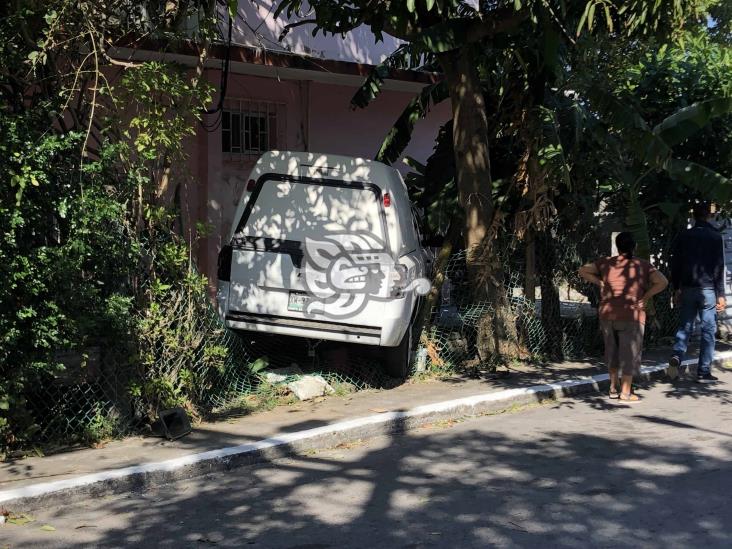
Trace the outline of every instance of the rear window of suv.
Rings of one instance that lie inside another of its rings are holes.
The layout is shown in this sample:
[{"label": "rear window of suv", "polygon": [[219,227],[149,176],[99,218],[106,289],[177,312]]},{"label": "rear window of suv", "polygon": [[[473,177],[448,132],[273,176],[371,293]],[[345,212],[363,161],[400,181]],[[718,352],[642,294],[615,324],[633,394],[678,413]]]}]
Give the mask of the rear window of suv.
[{"label": "rear window of suv", "polygon": [[351,186],[347,184],[324,184],[308,182],[268,180],[264,181],[248,216],[237,232],[237,236],[253,238],[266,238],[304,242],[306,237],[317,238],[334,233],[364,234],[385,241],[379,197],[374,189]]}]

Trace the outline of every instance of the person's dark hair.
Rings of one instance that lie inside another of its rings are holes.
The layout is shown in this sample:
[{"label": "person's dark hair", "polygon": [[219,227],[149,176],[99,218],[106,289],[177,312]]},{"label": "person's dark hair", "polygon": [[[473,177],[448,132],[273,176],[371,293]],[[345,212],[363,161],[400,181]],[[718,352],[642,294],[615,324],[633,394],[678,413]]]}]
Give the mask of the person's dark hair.
[{"label": "person's dark hair", "polygon": [[711,204],[705,201],[694,203],[692,208],[693,214],[695,219],[705,221],[711,216]]},{"label": "person's dark hair", "polygon": [[622,232],[617,235],[616,240],[616,246],[619,253],[629,259],[632,258],[636,246],[636,242],[633,236],[630,232]]}]

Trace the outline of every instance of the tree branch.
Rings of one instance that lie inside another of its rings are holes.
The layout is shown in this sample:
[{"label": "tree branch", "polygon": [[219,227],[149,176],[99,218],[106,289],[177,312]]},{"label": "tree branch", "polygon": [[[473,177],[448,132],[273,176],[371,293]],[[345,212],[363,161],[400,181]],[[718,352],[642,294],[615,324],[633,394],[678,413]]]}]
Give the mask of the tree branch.
[{"label": "tree branch", "polygon": [[[486,38],[511,31],[528,18],[530,14],[528,10],[521,10],[517,11],[512,8],[502,8],[486,13],[479,18],[453,18],[445,21],[434,23],[434,25],[448,25],[452,23],[457,24],[461,22],[465,24],[464,28],[459,31],[465,45],[476,43]],[[386,33],[399,39],[410,42],[415,42],[420,40],[422,34],[430,30],[433,26],[412,25],[408,22],[402,32],[398,30],[388,22],[384,22],[383,29]]]},{"label": "tree branch", "polygon": [[466,31],[466,43],[474,43],[486,38],[514,30],[517,26],[528,18],[530,14],[528,10],[521,10],[517,11],[511,8],[506,8],[487,12],[480,20],[476,20]]},{"label": "tree branch", "polygon": [[126,68],[136,68],[140,67],[143,63],[141,62],[125,61],[113,58],[109,54],[106,50],[101,50],[102,55],[106,61],[112,65],[121,67]]},{"label": "tree branch", "polygon": [[292,29],[309,24],[313,24],[317,25],[317,20],[313,19],[302,19],[302,20],[292,23],[285,25],[278,38],[280,41],[286,37]]}]

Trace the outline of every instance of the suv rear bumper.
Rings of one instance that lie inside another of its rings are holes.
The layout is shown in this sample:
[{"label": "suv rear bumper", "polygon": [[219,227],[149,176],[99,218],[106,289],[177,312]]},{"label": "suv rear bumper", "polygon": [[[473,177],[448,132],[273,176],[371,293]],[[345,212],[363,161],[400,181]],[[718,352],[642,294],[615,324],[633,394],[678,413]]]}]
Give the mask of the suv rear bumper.
[{"label": "suv rear bumper", "polygon": [[230,311],[225,316],[226,326],[233,329],[264,332],[285,335],[308,338],[373,345],[381,345],[382,328],[370,326],[356,325],[325,321],[236,311]]}]

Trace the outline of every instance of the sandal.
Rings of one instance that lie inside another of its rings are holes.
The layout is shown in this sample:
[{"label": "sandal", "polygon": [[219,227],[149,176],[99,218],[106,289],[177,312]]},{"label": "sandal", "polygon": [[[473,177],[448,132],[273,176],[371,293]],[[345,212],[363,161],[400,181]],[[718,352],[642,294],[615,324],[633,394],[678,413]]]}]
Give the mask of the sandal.
[{"label": "sandal", "polygon": [[628,394],[624,393],[621,393],[618,397],[620,401],[629,402],[637,402],[641,400],[636,394],[632,393]]},{"label": "sandal", "polygon": [[609,398],[612,399],[619,399],[620,395],[620,393],[616,390],[610,390],[609,393]]}]

